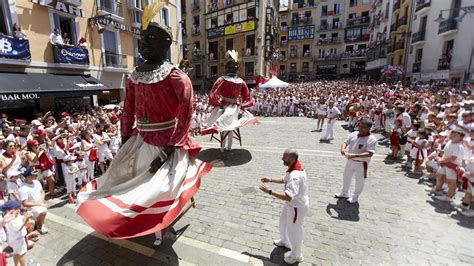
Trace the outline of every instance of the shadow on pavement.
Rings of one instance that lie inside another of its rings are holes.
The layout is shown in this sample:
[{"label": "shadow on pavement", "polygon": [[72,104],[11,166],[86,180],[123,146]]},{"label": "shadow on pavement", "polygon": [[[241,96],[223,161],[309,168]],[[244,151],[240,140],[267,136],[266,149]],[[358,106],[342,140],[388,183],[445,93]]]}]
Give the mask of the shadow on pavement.
[{"label": "shadow on pavement", "polygon": [[[284,260],[285,253],[289,251],[290,250],[283,247],[275,247],[272,251],[270,255],[270,258],[259,255],[255,255],[248,252],[242,252],[241,254],[258,259],[262,262],[264,266],[284,265],[288,265]],[[295,263],[297,264],[291,264],[294,265],[299,265],[299,263]]]},{"label": "shadow on pavement", "polygon": [[200,152],[197,156],[197,158],[203,161],[211,163],[216,167],[226,167],[244,165],[252,160],[252,155],[248,150],[244,149],[234,149],[236,150],[222,152],[218,149],[212,148],[214,149],[207,149]]},{"label": "shadow on pavement", "polygon": [[337,204],[328,204],[326,208],[326,213],[332,218],[340,220],[352,221],[357,222],[360,220],[359,213],[359,205],[358,203],[352,204],[346,203],[348,202],[344,199],[338,199],[336,203]]}]

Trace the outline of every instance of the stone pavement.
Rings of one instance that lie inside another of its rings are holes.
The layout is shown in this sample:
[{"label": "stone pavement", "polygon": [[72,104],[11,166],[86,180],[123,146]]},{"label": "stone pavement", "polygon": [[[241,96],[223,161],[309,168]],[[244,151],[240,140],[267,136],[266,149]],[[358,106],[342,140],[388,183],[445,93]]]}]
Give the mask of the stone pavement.
[{"label": "stone pavement", "polygon": [[[345,159],[339,154],[339,147],[348,133],[340,126],[346,123],[338,122],[335,127],[336,140],[329,144],[318,142],[322,132],[311,132],[315,127],[314,120],[305,118],[262,118],[262,125],[242,128],[243,148],[234,143],[234,151],[221,156],[216,141],[210,142],[208,136],[196,138],[204,148],[199,157],[215,164],[212,172],[203,177],[201,188],[196,197],[197,207],[189,211],[174,227],[178,238],[169,233],[163,246],[155,249],[151,245],[154,237],[145,237],[128,240],[107,240],[94,233],[74,213],[73,207],[60,200],[52,201],[47,224],[51,233],[42,237],[28,256],[42,265],[198,265],[265,265],[282,264],[285,251],[272,245],[272,240],[278,238],[278,220],[282,202],[258,190],[258,179],[263,176],[280,177],[286,170],[281,161],[282,152],[287,147],[296,147],[309,178],[311,209],[304,225],[305,234],[303,251],[306,261],[301,265],[320,264],[451,264],[460,265],[474,263],[473,236],[474,218],[467,218],[457,213],[447,204],[432,199],[423,189],[431,184],[418,184],[418,177],[410,174],[402,164],[386,161],[387,147],[379,144],[377,152],[369,166],[368,179],[359,203],[351,205],[342,200],[335,200],[332,195],[340,189]],[[281,186],[273,184],[273,191],[282,190]]]}]

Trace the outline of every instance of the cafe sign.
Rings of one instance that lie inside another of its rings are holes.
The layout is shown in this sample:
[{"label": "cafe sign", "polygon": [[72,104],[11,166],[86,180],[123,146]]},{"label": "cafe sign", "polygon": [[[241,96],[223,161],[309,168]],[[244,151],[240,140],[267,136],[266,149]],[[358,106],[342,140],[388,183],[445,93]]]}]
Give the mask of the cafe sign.
[{"label": "cafe sign", "polygon": [[50,8],[79,17],[86,17],[85,10],[79,8],[73,5],[59,1],[60,0],[32,0],[33,3]]},{"label": "cafe sign", "polygon": [[243,32],[251,31],[255,29],[255,21],[251,20],[253,21],[249,21],[241,23],[230,25],[225,27],[224,34],[227,35],[231,35]]},{"label": "cafe sign", "polygon": [[33,100],[40,99],[40,96],[36,93],[13,93],[9,94],[0,94],[0,100],[3,101],[14,101],[29,100]]}]

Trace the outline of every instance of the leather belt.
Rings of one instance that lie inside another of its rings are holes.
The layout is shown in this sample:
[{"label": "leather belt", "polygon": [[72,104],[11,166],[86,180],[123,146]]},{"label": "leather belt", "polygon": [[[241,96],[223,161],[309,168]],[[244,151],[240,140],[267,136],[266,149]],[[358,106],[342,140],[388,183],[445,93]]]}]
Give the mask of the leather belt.
[{"label": "leather belt", "polygon": [[176,126],[178,120],[176,119],[172,120],[158,123],[142,123],[137,121],[137,123],[136,127],[138,131],[143,132],[149,132],[160,131],[168,129],[173,128]]},{"label": "leather belt", "polygon": [[222,95],[222,100],[230,103],[238,103],[238,99],[236,98],[231,98],[223,97]]}]

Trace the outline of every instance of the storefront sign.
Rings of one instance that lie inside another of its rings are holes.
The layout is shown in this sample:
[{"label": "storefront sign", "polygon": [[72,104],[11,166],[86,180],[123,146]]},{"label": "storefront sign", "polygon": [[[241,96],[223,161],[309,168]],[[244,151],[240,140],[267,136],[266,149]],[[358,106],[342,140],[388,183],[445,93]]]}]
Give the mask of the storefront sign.
[{"label": "storefront sign", "polygon": [[77,7],[73,5],[61,2],[62,1],[54,0],[32,0],[33,3],[48,7],[62,12],[81,17],[86,17],[86,14],[84,10]]},{"label": "storefront sign", "polygon": [[[119,22],[113,20],[109,18],[100,18],[96,21],[100,24],[104,26],[111,25],[116,29],[133,33],[139,35],[140,33],[140,29],[132,27],[128,25],[125,25]],[[91,23],[93,27],[94,25],[94,20],[91,20]]]},{"label": "storefront sign", "polygon": [[78,47],[63,45],[57,45],[54,50],[55,54],[56,62],[61,63],[81,64],[88,65],[89,63],[89,56],[88,51],[86,48]]},{"label": "storefront sign", "polygon": [[291,40],[297,40],[310,39],[314,39],[315,26],[313,25],[310,25],[306,26],[290,27],[288,30],[288,39]]},{"label": "storefront sign", "polygon": [[21,40],[8,36],[4,35],[0,35],[0,58],[14,59],[18,59],[29,60],[31,57],[28,40]]},{"label": "storefront sign", "polygon": [[207,33],[209,39],[214,38],[216,38],[224,35],[224,27],[218,27],[220,28],[216,28],[208,30]]},{"label": "storefront sign", "polygon": [[255,29],[255,21],[251,20],[253,21],[249,21],[241,23],[230,25],[225,27],[224,34],[226,35],[230,35],[239,33],[244,32],[251,31]]},{"label": "storefront sign", "polygon": [[11,94],[0,94],[0,100],[3,101],[14,101],[29,100],[33,100],[40,99],[39,95],[36,93],[20,93],[16,94],[15,93]]},{"label": "storefront sign", "polygon": [[423,81],[438,80],[449,80],[450,77],[449,70],[441,70],[443,71],[438,71],[430,73],[421,73],[419,78]]}]

